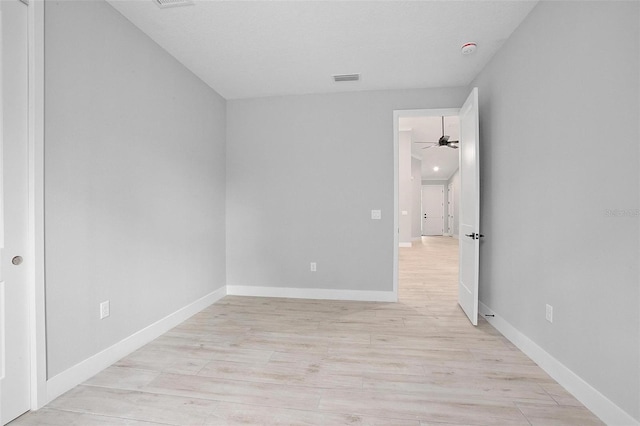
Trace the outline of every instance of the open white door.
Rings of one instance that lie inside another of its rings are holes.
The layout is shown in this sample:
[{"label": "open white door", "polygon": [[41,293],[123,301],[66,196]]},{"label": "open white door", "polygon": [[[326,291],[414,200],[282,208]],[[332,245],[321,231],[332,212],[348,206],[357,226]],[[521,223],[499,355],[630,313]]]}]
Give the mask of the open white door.
[{"label": "open white door", "polygon": [[479,140],[478,89],[474,88],[461,109],[460,114],[460,204],[459,213],[459,303],[473,325],[477,325],[478,309],[479,246],[479,239],[481,235],[479,231]]},{"label": "open white door", "polygon": [[0,179],[3,214],[0,219],[0,250],[0,424],[4,425],[30,409],[30,362],[28,302],[27,269],[29,265],[28,248],[28,80],[27,5],[18,0],[0,0],[0,79],[1,161],[2,179]]}]

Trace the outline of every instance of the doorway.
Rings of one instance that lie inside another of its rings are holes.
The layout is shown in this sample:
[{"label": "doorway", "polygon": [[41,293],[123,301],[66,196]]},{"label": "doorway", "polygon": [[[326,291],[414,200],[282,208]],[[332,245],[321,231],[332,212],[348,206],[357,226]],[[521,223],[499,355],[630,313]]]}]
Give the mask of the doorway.
[{"label": "doorway", "polygon": [[[459,217],[458,234],[458,276],[457,281],[458,304],[474,326],[478,324],[478,311],[480,239],[485,236],[480,233],[480,185],[479,162],[480,149],[479,138],[479,113],[478,88],[474,87],[460,109],[412,110],[397,110],[393,112],[394,146],[394,206],[393,291],[398,296],[399,284],[399,244],[401,232],[399,217],[400,200],[406,198],[401,181],[408,174],[400,168],[401,161],[407,163],[402,154],[408,150],[406,140],[413,137],[412,128],[401,122],[402,118],[440,117],[442,122],[441,135],[437,142],[433,140],[415,141],[426,145],[419,149],[425,150],[438,149],[450,149],[458,151],[459,190],[454,186],[454,194],[458,194],[459,205],[454,208]],[[459,116],[459,140],[455,142],[446,134],[445,117]],[[432,170],[436,172],[441,169],[435,165]],[[402,134],[403,145],[400,144]]]},{"label": "doorway", "polygon": [[[442,146],[438,143],[443,136],[449,136],[448,141],[459,141],[459,130],[458,109],[431,109],[429,110],[407,110],[394,112],[396,138],[397,142],[397,188],[398,194],[396,214],[399,219],[399,243],[395,250],[399,251],[396,266],[398,273],[398,294],[403,302],[407,302],[406,297],[422,297],[426,294],[419,289],[421,285],[426,292],[434,292],[438,288],[449,295],[440,301],[449,304],[458,314],[463,315],[456,307],[458,295],[458,240],[455,236],[455,221],[457,214],[454,201],[459,173],[460,157],[455,142],[448,146]],[[408,198],[402,187],[403,176],[409,176],[408,172],[402,170],[402,165],[418,161],[420,170],[417,196],[420,200],[421,207],[416,213],[421,224],[421,231],[417,240],[414,238],[412,245],[403,245],[401,241],[403,220],[407,210],[402,203]],[[410,160],[400,158],[408,152],[412,155]],[[424,300],[432,300],[436,298],[435,293]],[[407,149],[402,143],[407,144],[407,139],[411,148]],[[439,283],[434,286],[434,279]],[[412,302],[421,303],[417,299]]]}]

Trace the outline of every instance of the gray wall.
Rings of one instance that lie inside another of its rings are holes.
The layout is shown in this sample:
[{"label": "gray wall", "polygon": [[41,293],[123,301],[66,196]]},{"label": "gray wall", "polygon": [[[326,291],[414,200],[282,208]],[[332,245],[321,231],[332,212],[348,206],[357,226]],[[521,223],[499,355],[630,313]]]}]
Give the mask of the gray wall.
[{"label": "gray wall", "polygon": [[[639,44],[640,2],[540,2],[472,85],[479,86],[481,146],[481,232],[486,235],[480,253],[480,300],[628,413],[640,421],[639,236],[639,217],[633,212],[623,216],[607,215],[607,209],[639,209]],[[545,303],[554,306],[554,324],[545,321]]]},{"label": "gray wall", "polygon": [[[391,291],[393,266],[393,196],[394,192],[393,137],[393,109],[407,109],[460,107],[468,93],[467,87],[455,89],[382,91],[263,98],[228,101],[227,164],[227,285],[238,285]],[[371,221],[370,209],[382,209],[382,220]],[[318,261],[318,272],[309,273],[309,261]]]},{"label": "gray wall", "polygon": [[[225,275],[225,101],[103,1],[77,2],[46,2],[45,19],[46,53],[45,62],[45,167],[46,311],[49,378],[224,285]],[[108,299],[111,303],[111,317],[99,320],[99,303]]]},{"label": "gray wall", "polygon": [[411,216],[412,228],[411,235],[413,240],[420,239],[421,235],[422,208],[421,203],[422,194],[421,193],[421,172],[422,160],[412,157],[411,160],[411,169],[412,175],[411,179],[412,191],[412,203]]}]

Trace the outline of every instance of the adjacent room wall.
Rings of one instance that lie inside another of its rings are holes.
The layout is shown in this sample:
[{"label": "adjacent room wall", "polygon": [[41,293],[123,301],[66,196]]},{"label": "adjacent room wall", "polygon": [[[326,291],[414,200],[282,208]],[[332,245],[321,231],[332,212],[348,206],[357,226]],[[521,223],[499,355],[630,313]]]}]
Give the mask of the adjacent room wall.
[{"label": "adjacent room wall", "polygon": [[402,247],[410,247],[412,243],[412,180],[412,159],[411,155],[412,135],[412,131],[399,131],[399,153],[398,162],[399,178],[398,182],[399,198],[399,245]]},{"label": "adjacent room wall", "polygon": [[411,175],[412,195],[412,208],[411,212],[412,232],[411,231],[412,240],[420,240],[422,228],[421,224],[422,220],[422,202],[421,185],[422,161],[412,156],[411,161],[412,177]]},{"label": "adjacent room wall", "polygon": [[453,195],[452,206],[447,206],[447,216],[449,213],[449,209],[453,210],[453,237],[458,239],[459,233],[459,211],[460,189],[460,172],[458,168],[454,173],[449,179],[446,184],[447,192],[448,194],[448,185],[452,183],[452,189]]},{"label": "adjacent room wall", "polygon": [[[50,378],[225,285],[225,101],[106,3],[101,1],[73,2],[46,2],[45,19],[46,42],[45,79],[45,176],[46,304],[48,373]],[[99,302],[110,300],[112,314],[104,320],[99,320]]]},{"label": "adjacent room wall", "polygon": [[[480,246],[480,301],[635,419],[640,421],[639,236],[639,100],[640,2],[540,2],[472,85],[479,86],[481,147],[481,232],[486,235]],[[554,306],[553,324],[545,321],[545,303]]]},{"label": "adjacent room wall", "polygon": [[[392,292],[394,227],[393,222],[394,190],[393,111],[397,109],[459,108],[468,93],[467,88],[429,90],[425,89],[276,97],[228,101],[227,164],[227,283],[231,286],[281,287],[379,291]],[[371,209],[382,209],[382,220],[370,220]],[[317,272],[311,274],[308,264],[317,261]]]}]

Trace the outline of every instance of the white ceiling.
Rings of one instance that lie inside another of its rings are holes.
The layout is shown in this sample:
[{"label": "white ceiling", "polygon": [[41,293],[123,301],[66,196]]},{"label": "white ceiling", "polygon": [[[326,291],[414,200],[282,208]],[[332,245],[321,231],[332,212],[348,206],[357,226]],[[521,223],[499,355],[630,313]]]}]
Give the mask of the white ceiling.
[{"label": "white ceiling", "polygon": [[[235,1],[194,0],[194,5],[161,9],[151,0],[107,0],[110,4],[225,98],[230,99],[278,95],[388,89],[467,86],[535,5],[536,1],[507,0],[491,1],[466,0],[458,1]],[[360,82],[334,83],[330,76],[343,73],[362,73]],[[472,40],[478,44],[478,52],[469,56],[460,55],[461,44]]]},{"label": "white ceiling", "polygon": [[[399,118],[399,131],[411,131],[412,139],[412,155],[422,160],[422,180],[448,180],[459,167],[459,149],[454,149],[447,147],[443,147],[425,148],[433,145],[425,144],[421,144],[416,142],[437,142],[442,135],[442,121],[441,117],[403,117]],[[445,118],[445,134],[450,136],[450,141],[459,140],[459,118],[456,116],[449,116]],[[439,169],[437,172],[432,169],[437,166]]]}]

